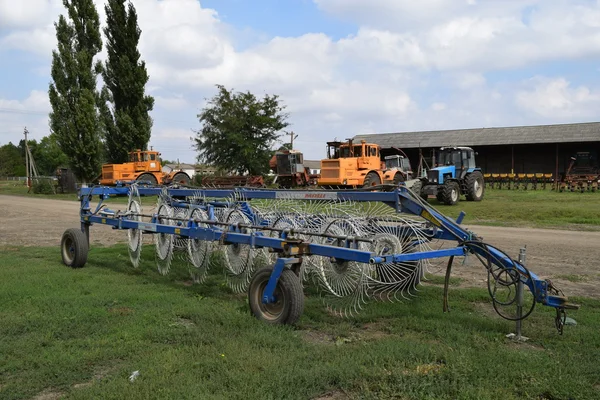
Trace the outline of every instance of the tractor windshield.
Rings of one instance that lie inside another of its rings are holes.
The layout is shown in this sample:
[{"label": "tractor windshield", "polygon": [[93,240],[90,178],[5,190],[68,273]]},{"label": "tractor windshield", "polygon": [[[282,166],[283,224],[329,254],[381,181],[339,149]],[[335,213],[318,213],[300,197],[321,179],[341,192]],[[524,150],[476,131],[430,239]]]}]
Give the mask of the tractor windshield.
[{"label": "tractor windshield", "polygon": [[461,165],[461,156],[460,151],[447,150],[440,153],[439,158],[439,165],[454,165],[460,167]]}]

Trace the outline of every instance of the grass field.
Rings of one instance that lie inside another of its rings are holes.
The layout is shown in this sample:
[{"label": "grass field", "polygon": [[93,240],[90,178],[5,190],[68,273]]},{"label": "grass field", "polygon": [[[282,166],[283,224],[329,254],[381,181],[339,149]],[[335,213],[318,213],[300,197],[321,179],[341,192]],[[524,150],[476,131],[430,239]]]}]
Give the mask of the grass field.
[{"label": "grass field", "polygon": [[[531,191],[487,190],[483,202],[473,202],[461,201],[457,206],[447,206],[439,203],[434,199],[429,200],[430,204],[438,208],[445,214],[455,218],[462,211],[466,212],[465,223],[485,225],[552,228],[584,230],[600,230],[600,193],[561,193],[548,190],[544,191]],[[0,182],[0,194],[7,194],[67,200],[77,200],[76,195],[42,195],[28,194],[25,186],[21,185],[15,186],[15,182],[5,182]],[[156,197],[142,198],[143,204],[155,204]],[[110,198],[108,202],[126,203],[126,198]]]},{"label": "grass field", "polygon": [[[509,341],[504,335],[514,330],[514,324],[495,316],[485,289],[450,289],[451,313],[441,312],[442,290],[437,277],[414,300],[401,303],[378,303],[368,305],[364,312],[350,319],[341,319],[326,312],[314,290],[308,288],[306,310],[297,328],[265,325],[251,317],[245,296],[230,293],[220,274],[214,274],[202,285],[189,285],[186,271],[180,267],[164,278],[155,272],[152,261],[145,261],[137,271],[130,267],[125,246],[92,249],[87,266],[79,271],[62,266],[58,248],[0,248],[0,358],[0,399],[56,398],[79,399],[312,399],[362,398],[367,399],[596,399],[600,397],[600,301],[577,298],[583,309],[571,314],[579,325],[566,328],[562,337],[553,329],[553,311],[540,306],[524,324],[524,333],[532,339],[523,345]],[[127,380],[133,370],[141,373],[134,382]]]}]

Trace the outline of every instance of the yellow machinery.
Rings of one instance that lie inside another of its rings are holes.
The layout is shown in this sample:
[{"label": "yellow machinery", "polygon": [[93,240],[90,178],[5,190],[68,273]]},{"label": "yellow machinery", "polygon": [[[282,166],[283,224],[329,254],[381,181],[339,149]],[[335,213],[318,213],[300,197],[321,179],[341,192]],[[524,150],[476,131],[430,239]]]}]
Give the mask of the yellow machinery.
[{"label": "yellow machinery", "polygon": [[104,164],[102,167],[102,174],[99,184],[109,186],[116,185],[118,181],[123,183],[128,182],[135,181],[148,183],[154,185],[176,183],[185,185],[189,185],[191,180],[188,174],[180,170],[178,171],[174,170],[168,173],[163,173],[160,157],[160,153],[156,151],[143,151],[138,149],[129,153],[129,162],[121,164]]},{"label": "yellow machinery", "polygon": [[396,184],[412,179],[412,172],[408,158],[400,155],[387,156],[382,161],[379,145],[371,144],[361,139],[360,144],[354,144],[351,139],[346,142],[328,142],[327,159],[321,160],[321,170],[317,185],[324,186],[349,187],[369,187],[384,184]]}]

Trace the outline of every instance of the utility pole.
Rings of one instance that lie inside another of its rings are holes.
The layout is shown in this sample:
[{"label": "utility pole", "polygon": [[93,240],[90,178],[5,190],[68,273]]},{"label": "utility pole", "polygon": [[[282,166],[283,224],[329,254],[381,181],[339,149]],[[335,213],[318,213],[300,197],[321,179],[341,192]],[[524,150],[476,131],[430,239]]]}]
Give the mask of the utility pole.
[{"label": "utility pole", "polygon": [[26,184],[29,188],[30,187],[30,183],[29,164],[29,153],[27,149],[28,149],[28,131],[26,127],[24,129],[25,144],[25,148],[26,164]]},{"label": "utility pole", "polygon": [[291,139],[290,140],[291,151],[293,149],[293,145],[294,139],[298,137],[299,136],[292,131],[290,132],[286,132],[287,135],[290,135]]}]

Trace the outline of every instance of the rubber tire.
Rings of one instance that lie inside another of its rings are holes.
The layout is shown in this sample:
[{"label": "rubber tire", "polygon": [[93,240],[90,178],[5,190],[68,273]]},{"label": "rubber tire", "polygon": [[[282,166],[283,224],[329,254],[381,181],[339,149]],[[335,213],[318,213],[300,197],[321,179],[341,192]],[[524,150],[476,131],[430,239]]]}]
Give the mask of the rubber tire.
[{"label": "rubber tire", "polygon": [[148,173],[144,173],[142,174],[136,178],[136,181],[145,181],[150,182],[151,185],[158,185],[158,182],[156,178],[153,174]]},{"label": "rubber tire", "polygon": [[375,186],[381,185],[381,180],[378,174],[374,172],[369,172],[366,176],[363,182],[363,188],[369,188]]},{"label": "rubber tire", "polygon": [[[442,188],[442,195],[443,203],[447,205],[454,205],[458,203],[460,198],[460,188],[459,184],[455,181],[447,181]],[[456,191],[456,199],[453,199],[452,196],[453,191]]]},{"label": "rubber tire", "polygon": [[182,185],[189,186],[190,184],[191,179],[190,178],[186,173],[182,172],[179,172],[174,175],[172,183],[180,184]]},{"label": "rubber tire", "polygon": [[394,185],[397,186],[402,182],[405,182],[405,179],[401,172],[399,172],[395,174],[393,180]]},{"label": "rubber tire", "polygon": [[304,307],[304,294],[300,279],[293,271],[287,268],[284,269],[277,283],[276,291],[279,289],[283,294],[283,308],[279,314],[271,317],[267,316],[263,307],[266,305],[262,303],[262,294],[270,278],[273,269],[269,267],[258,270],[255,272],[251,280],[248,290],[248,296],[250,308],[253,315],[260,320],[272,324],[285,324],[292,325],[296,323],[302,314]]},{"label": "rubber tire", "polygon": [[[482,173],[477,170],[466,177],[465,182],[467,188],[466,195],[466,199],[469,201],[481,201],[484,196],[485,188],[484,179]],[[475,191],[475,183],[478,182],[481,189],[481,193],[478,197]]]},{"label": "rubber tire", "polygon": [[83,231],[80,229],[74,228],[70,228],[63,233],[61,241],[61,253],[63,264],[72,268],[81,268],[86,264],[89,250],[89,246],[87,238]]},{"label": "rubber tire", "polygon": [[436,194],[436,198],[438,202],[442,203],[444,202],[443,193],[443,186],[440,186]]}]

